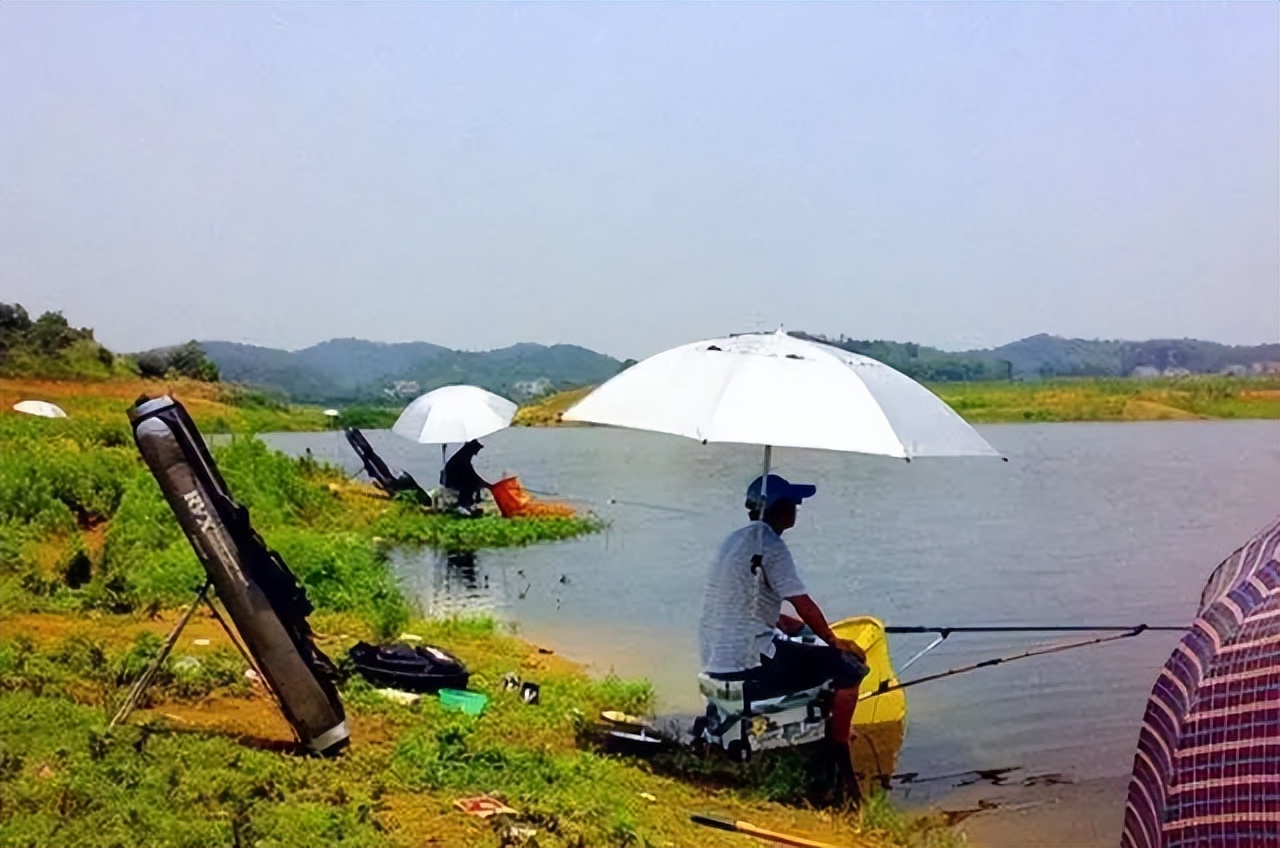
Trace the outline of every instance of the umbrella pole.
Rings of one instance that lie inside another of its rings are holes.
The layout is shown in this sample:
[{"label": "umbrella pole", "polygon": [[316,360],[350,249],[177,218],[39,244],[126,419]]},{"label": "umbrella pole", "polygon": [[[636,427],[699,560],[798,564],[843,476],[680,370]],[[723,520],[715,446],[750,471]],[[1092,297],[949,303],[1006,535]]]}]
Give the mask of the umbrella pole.
[{"label": "umbrella pole", "polygon": [[752,559],[751,574],[756,574],[763,562],[763,515],[764,511],[763,506],[767,501],[768,478],[771,461],[771,445],[765,445],[764,450],[762,468],[760,501],[761,505],[760,516],[760,526],[757,533],[757,550]]}]

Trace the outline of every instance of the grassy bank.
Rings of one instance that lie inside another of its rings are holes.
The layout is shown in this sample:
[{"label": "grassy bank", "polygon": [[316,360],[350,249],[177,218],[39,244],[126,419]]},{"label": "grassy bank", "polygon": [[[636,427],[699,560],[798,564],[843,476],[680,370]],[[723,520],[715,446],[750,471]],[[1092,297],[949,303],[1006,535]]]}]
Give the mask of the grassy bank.
[{"label": "grassy bank", "polygon": [[[238,845],[520,845],[510,826],[535,830],[540,846],[741,844],[689,823],[690,811],[711,812],[846,845],[891,845],[946,837],[946,831],[911,826],[894,832],[883,816],[819,812],[795,803],[805,789],[792,770],[761,766],[730,781],[702,769],[655,771],[642,763],[604,754],[590,740],[591,719],[604,707],[644,714],[652,697],[647,683],[590,679],[575,665],[519,639],[492,621],[423,621],[387,565],[388,544],[419,544],[464,549],[555,539],[594,529],[590,521],[463,519],[434,516],[382,497],[327,465],[276,453],[248,434],[254,429],[299,429],[311,413],[276,407],[205,385],[100,382],[81,385],[0,380],[0,639],[0,844],[33,846]],[[130,724],[106,732],[106,721],[202,579],[202,570],[132,443],[123,410],[140,393],[180,396],[204,430],[239,433],[213,451],[234,496],[249,508],[256,528],[298,575],[317,611],[311,617],[321,647],[338,661],[356,640],[386,638],[408,631],[458,654],[472,670],[471,688],[489,695],[489,708],[477,719],[444,711],[434,698],[409,707],[388,702],[356,676],[342,685],[354,742],[348,753],[330,762],[299,757],[289,730],[269,695],[245,677],[246,666],[215,622],[201,612],[194,619]],[[519,814],[490,824],[456,811],[454,800],[482,793],[498,793]],[[71,413],[67,420],[36,419],[7,411],[19,396],[52,400]],[[529,707],[500,685],[508,672],[541,684],[541,703]]]},{"label": "grassy bank", "polygon": [[[941,383],[928,386],[967,420],[974,423],[1189,420],[1194,419],[1280,419],[1280,377],[1237,378],[1220,376],[1194,376],[1163,379],[1067,379],[1010,383]],[[556,394],[520,409],[514,423],[529,426],[555,426],[561,414],[589,392],[589,388]]]},{"label": "grassy bank", "polygon": [[1235,378],[1218,375],[1160,379],[1062,379],[1037,382],[945,384],[930,386],[939,396],[970,422],[1140,421],[1212,419],[1280,419],[1280,377]]}]

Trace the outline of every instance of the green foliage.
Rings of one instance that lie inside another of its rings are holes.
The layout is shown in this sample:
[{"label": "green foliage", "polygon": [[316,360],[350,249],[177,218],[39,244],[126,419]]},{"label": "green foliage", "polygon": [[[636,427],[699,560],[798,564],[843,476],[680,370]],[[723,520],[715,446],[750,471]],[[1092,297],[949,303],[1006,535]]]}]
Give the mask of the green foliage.
[{"label": "green foliage", "polygon": [[362,405],[344,407],[337,419],[336,426],[343,428],[378,429],[388,429],[392,426],[402,410],[402,405],[393,407]]},{"label": "green foliage", "polygon": [[316,608],[330,611],[359,613],[379,639],[393,637],[402,631],[413,609],[387,564],[385,556],[368,537],[354,533],[317,534],[310,531],[282,528],[272,534],[269,542],[281,555],[306,589],[309,598]]},{"label": "green foliage", "polygon": [[1029,422],[1152,420],[1166,418],[1280,418],[1280,377],[1243,378],[1219,376],[1192,376],[1174,379],[1059,379],[1001,384],[941,384],[934,387],[939,396],[970,422]]},{"label": "green foliage", "polygon": [[113,353],[95,341],[92,329],[71,327],[61,312],[47,312],[32,322],[22,305],[0,303],[0,374],[11,376],[43,376],[61,378],[104,378],[122,372]]},{"label": "green foliage", "polygon": [[448,552],[463,552],[489,548],[522,546],[544,541],[562,540],[598,531],[605,525],[594,517],[524,517],[507,519],[496,516],[466,518],[445,514],[427,514],[409,505],[397,503],[395,507],[383,515],[373,527],[375,533],[394,542],[428,545]]},{"label": "green foliage", "polygon": [[924,382],[995,381],[1007,380],[1011,377],[1009,362],[993,357],[980,356],[976,352],[950,353],[912,343],[903,343],[881,340],[861,340],[844,338],[832,339],[822,336],[796,332],[791,334],[798,338],[817,341],[882,362],[914,379]]},{"label": "green foliage", "polygon": [[946,825],[945,820],[936,814],[911,814],[898,810],[883,791],[877,790],[861,805],[859,816],[864,828],[874,834],[907,848],[958,848],[965,843],[963,837]]},{"label": "green foliage", "polygon": [[204,382],[219,382],[219,369],[206,355],[204,351],[195,340],[174,347],[155,349],[138,354],[135,359],[140,375],[147,378],[163,378],[171,376],[177,376]]},{"label": "green foliage", "polygon": [[[128,648],[122,651],[109,651],[101,644],[80,633],[74,633],[45,650],[38,650],[29,638],[21,637],[0,641],[0,690],[27,691],[37,695],[61,695],[105,707],[114,707],[123,689],[131,684],[159,653],[163,641],[153,633],[142,631]],[[170,654],[157,672],[141,707],[162,700],[196,700],[217,692],[227,695],[246,695],[250,688],[244,674],[247,667],[242,657],[229,647],[202,651],[198,657],[179,653]]]},{"label": "green foliage", "polygon": [[[357,756],[348,764],[291,757],[249,748],[230,738],[172,733],[154,725],[124,726],[105,734],[101,712],[63,700],[24,693],[0,694],[0,726],[24,729],[20,734],[7,733],[0,765],[0,841],[7,845],[56,845],[64,848],[227,845],[292,846],[315,845],[369,846],[402,844],[376,828],[369,766]],[[361,788],[352,784],[360,774]]]}]

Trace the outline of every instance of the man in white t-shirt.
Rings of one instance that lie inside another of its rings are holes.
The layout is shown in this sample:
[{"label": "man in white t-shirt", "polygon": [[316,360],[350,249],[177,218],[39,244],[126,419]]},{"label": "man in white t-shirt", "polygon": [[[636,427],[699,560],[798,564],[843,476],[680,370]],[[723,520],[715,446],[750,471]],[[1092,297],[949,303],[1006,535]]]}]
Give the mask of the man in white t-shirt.
[{"label": "man in white t-shirt", "polygon": [[[746,502],[750,523],[729,535],[720,548],[706,584],[700,630],[701,663],[704,671],[716,679],[744,681],[748,698],[755,700],[812,687],[828,679],[834,680],[836,694],[831,725],[842,732],[850,724],[860,682],[868,671],[862,649],[854,642],[837,637],[800,579],[792,555],[780,535],[795,524],[799,503],[817,493],[814,485],[791,483],[780,476],[771,474],[765,487],[759,477],[748,486]],[[796,634],[806,624],[826,645],[807,645],[775,637],[775,628],[786,634]],[[782,601],[786,600],[799,618],[782,614]]]}]

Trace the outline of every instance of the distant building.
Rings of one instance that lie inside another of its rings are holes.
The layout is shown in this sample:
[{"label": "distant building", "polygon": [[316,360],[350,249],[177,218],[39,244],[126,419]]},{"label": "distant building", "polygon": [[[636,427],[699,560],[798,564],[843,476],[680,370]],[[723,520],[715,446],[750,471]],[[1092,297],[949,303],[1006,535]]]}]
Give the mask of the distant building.
[{"label": "distant building", "polygon": [[394,398],[415,397],[421,393],[419,383],[415,381],[394,381],[393,385],[382,390],[386,396]]},{"label": "distant building", "polygon": [[1220,372],[1221,374],[1229,376],[1241,377],[1248,374],[1249,370],[1246,366],[1238,364],[1232,364],[1223,368]]},{"label": "distant building", "polygon": [[516,400],[522,400],[542,395],[549,391],[553,385],[550,379],[544,377],[540,377],[530,381],[517,381],[512,386],[512,392]]},{"label": "distant building", "polygon": [[1260,374],[1280,374],[1280,362],[1261,362],[1253,363],[1250,367],[1251,373]]},{"label": "distant building", "polygon": [[1160,370],[1151,366],[1141,365],[1136,367],[1131,371],[1129,376],[1136,378],[1149,379],[1161,376]]},{"label": "distant building", "polygon": [[1162,372],[1164,377],[1179,377],[1190,376],[1192,372],[1186,368],[1178,367],[1168,367]]}]

